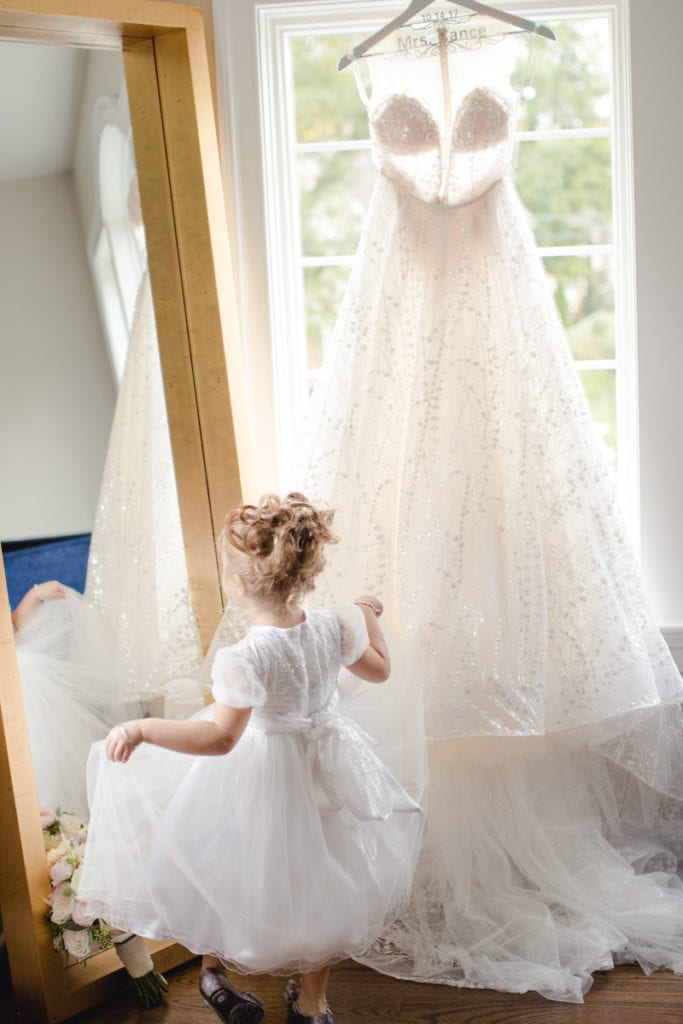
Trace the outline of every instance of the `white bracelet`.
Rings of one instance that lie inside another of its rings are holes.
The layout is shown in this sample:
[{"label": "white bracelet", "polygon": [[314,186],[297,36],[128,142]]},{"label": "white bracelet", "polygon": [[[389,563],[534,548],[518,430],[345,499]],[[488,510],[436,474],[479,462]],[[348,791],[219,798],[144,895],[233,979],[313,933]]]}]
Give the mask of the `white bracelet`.
[{"label": "white bracelet", "polygon": [[362,605],[370,608],[377,618],[381,615],[381,610],[371,603],[366,601],[359,600],[352,602],[358,606]]},{"label": "white bracelet", "polygon": [[42,595],[38,586],[38,584],[34,583],[33,588],[38,596],[41,603],[44,603],[46,599]]},{"label": "white bracelet", "polygon": [[138,745],[132,738],[128,732],[123,724],[119,724],[118,727],[119,730],[128,744],[135,748]]}]

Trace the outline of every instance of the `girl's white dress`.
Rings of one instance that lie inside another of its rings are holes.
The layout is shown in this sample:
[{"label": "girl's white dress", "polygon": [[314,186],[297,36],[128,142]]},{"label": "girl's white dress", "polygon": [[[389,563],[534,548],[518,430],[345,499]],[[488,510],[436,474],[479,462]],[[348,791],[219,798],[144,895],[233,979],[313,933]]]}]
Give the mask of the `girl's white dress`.
[{"label": "girl's white dress", "polygon": [[113,723],[121,718],[122,705],[115,705],[110,696],[114,689],[112,666],[114,644],[109,630],[82,595],[67,587],[67,597],[45,601],[14,635],[34,772],[39,802],[42,807],[70,812],[87,819],[86,768],[91,745],[106,736]]},{"label": "girl's white dress", "polygon": [[248,727],[232,753],[222,756],[190,756],[143,744],[126,764],[108,762],[101,743],[93,747],[89,767],[90,827],[79,894],[91,913],[122,929],[153,938],[173,938],[194,952],[212,953],[242,972],[284,972],[313,969],[333,960],[362,953],[408,901],[423,825],[421,811],[375,753],[373,741],[341,707],[337,687],[339,669],[356,661],[369,643],[363,613],[354,606],[339,606],[332,610],[307,611],[305,622],[291,628],[254,626],[238,644],[218,650],[211,672],[215,701],[237,708],[253,707]]}]

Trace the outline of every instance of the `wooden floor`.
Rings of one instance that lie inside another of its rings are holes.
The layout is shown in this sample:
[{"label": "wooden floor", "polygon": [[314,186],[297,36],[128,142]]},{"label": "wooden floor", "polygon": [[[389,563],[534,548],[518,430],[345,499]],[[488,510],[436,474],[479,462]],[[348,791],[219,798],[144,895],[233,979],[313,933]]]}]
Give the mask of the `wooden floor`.
[{"label": "wooden floor", "polygon": [[[683,978],[664,972],[646,977],[637,969],[628,966],[597,975],[583,1006],[549,1002],[536,995],[513,996],[491,991],[465,990],[396,981],[374,973],[349,961],[333,969],[329,995],[337,1024],[516,1024],[683,1024]],[[75,1024],[215,1024],[220,1019],[203,1004],[197,990],[198,960],[167,974],[171,989],[162,1006],[150,1011],[140,1011],[134,996],[118,998],[73,1019]],[[285,979],[259,977],[249,979],[248,987],[263,999],[266,1011],[265,1024],[285,1021],[285,1008],[282,994]],[[6,955],[3,955],[0,973],[0,1024],[17,1024],[20,1020],[12,1004]]]}]

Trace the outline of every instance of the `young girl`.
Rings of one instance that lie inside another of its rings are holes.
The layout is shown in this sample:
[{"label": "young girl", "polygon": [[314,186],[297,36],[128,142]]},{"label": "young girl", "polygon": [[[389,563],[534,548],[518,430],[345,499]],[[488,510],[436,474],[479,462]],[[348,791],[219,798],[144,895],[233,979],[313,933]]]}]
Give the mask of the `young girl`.
[{"label": "young girl", "polygon": [[264,1013],[258,999],[233,987],[221,971],[222,963],[242,972],[303,973],[301,990],[288,983],[288,1020],[294,1024],[332,1024],[325,994],[330,963],[364,951],[408,898],[423,825],[421,810],[379,759],[367,734],[338,708],[337,678],[341,665],[368,682],[383,682],[390,674],[389,654],[377,620],[383,610],[379,599],[368,595],[328,610],[308,610],[300,603],[325,565],[324,547],[335,540],[331,531],[332,511],[318,509],[296,492],[281,500],[272,494],[229,513],[221,537],[224,590],[231,601],[247,612],[252,626],[240,643],[218,650],[212,668],[214,705],[188,722],[147,719],[129,721],[111,730],[105,745],[95,744],[91,758],[91,822],[79,895],[90,913],[117,927],[153,938],[172,938],[204,956],[199,989],[224,1022],[260,1022]]}]

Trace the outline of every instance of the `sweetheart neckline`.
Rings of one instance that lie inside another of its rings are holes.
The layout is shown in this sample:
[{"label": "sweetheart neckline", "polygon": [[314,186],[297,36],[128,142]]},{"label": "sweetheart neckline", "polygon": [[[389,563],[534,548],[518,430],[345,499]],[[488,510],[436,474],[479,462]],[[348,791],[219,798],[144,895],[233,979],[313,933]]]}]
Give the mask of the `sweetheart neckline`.
[{"label": "sweetheart neckline", "polygon": [[[442,129],[429,108],[419,96],[407,92],[398,92],[386,96],[378,103],[376,108],[369,111],[369,121],[371,128],[377,129],[377,123],[381,117],[396,101],[407,100],[416,105],[429,123],[429,133],[433,132],[435,137],[433,144],[423,147],[427,150],[441,148],[447,140],[446,131]],[[470,113],[470,102],[474,96],[480,95],[489,99],[505,117],[509,125],[512,114],[511,103],[503,94],[485,86],[478,86],[466,92],[458,106],[456,114],[451,123],[450,140],[451,145],[457,142],[464,118]]]},{"label": "sweetheart neckline", "polygon": [[[379,101],[376,108],[372,108],[372,100],[370,101],[371,109],[369,115],[369,121],[373,123],[379,110],[398,99],[406,99],[417,103],[440,133],[439,125],[429,108],[418,95],[407,92],[398,92],[386,96]],[[459,104],[453,123],[455,125],[461,116],[464,108],[470,98],[479,93],[489,95],[499,107],[506,108],[505,97],[501,94],[487,87],[478,86],[468,91]]]}]

